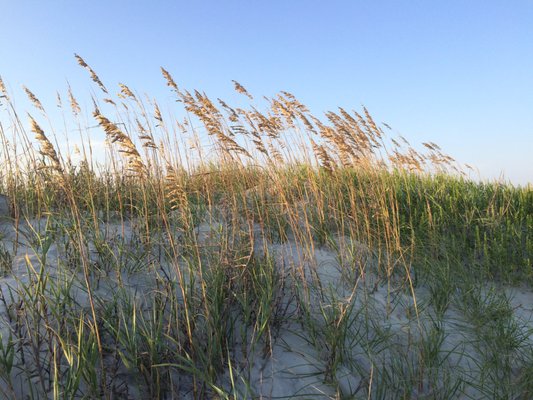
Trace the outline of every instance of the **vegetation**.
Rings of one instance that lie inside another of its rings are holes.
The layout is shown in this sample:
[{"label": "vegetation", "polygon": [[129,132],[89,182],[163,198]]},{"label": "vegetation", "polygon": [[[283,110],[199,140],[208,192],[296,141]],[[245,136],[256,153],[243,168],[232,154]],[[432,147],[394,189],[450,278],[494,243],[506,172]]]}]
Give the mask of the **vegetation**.
[{"label": "vegetation", "polygon": [[[94,98],[92,116],[85,115],[69,87],[66,96],[69,106],[57,95],[66,126],[80,129],[79,142],[70,131],[66,139],[57,139],[48,112],[34,93],[24,88],[35,110],[26,123],[0,78],[2,164],[0,191],[13,199],[13,217],[1,222],[0,275],[0,397],[37,399],[142,398],[324,398],[427,399],[480,398],[524,399],[533,397],[532,323],[511,293],[533,294],[533,189],[497,183],[477,183],[466,178],[454,160],[429,141],[421,152],[374,121],[367,110],[327,112],[325,120],[315,117],[291,93],[283,92],[267,101],[263,113],[255,106],[233,108],[220,99],[216,103],[202,93],[180,89],[165,68],[162,76],[182,108],[183,118],[164,114],[155,99],[143,99],[122,83],[113,97],[92,68],[76,54],[77,62],[88,71],[104,97]],[[94,123],[105,132],[107,140],[104,151],[89,139]],[[235,89],[254,105],[255,99],[236,81]]]}]

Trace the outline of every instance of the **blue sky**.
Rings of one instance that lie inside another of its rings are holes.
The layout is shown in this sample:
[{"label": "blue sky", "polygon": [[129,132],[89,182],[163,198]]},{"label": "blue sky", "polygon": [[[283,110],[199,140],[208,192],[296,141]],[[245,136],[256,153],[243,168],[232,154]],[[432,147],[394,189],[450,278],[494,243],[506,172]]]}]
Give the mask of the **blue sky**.
[{"label": "blue sky", "polygon": [[46,102],[52,103],[56,90],[64,90],[68,79],[79,96],[90,93],[94,86],[72,57],[75,52],[85,58],[109,88],[122,81],[139,92],[147,92],[172,106],[172,97],[159,72],[159,65],[169,69],[180,87],[199,89],[211,96],[231,100],[234,95],[231,80],[236,79],[255,95],[271,96],[281,90],[291,91],[317,115],[339,106],[358,110],[364,104],[377,121],[384,121],[412,142],[433,141],[458,160],[476,166],[484,179],[498,178],[502,172],[514,183],[533,182],[533,1],[454,0],[296,1],[137,1],[133,0],[59,1],[0,0],[0,74],[11,90],[18,91],[23,83]]}]

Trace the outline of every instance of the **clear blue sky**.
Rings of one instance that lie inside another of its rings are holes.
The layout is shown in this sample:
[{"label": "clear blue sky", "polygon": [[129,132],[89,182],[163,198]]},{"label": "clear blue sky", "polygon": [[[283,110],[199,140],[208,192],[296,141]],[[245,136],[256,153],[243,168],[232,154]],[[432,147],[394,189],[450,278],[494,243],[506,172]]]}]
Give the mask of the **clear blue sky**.
[{"label": "clear blue sky", "polygon": [[457,159],[478,166],[483,178],[497,178],[503,170],[506,178],[516,183],[533,182],[533,0],[457,0],[435,1],[431,0],[301,1],[292,0],[246,1],[117,1],[54,1],[0,0],[0,74],[12,90],[24,83],[41,98],[53,97],[56,90],[64,90],[67,78],[80,94],[94,88],[85,71],[76,64],[72,53],[77,52],[92,66],[109,88],[121,81],[140,92],[145,91],[163,101],[172,98],[159,72],[159,65],[167,68],[181,87],[203,90],[210,96],[231,99],[233,90],[231,80],[236,79],[256,95],[273,95],[280,90],[291,91],[316,114],[339,106],[357,110],[365,104],[377,121],[386,122],[412,142],[432,140]]}]

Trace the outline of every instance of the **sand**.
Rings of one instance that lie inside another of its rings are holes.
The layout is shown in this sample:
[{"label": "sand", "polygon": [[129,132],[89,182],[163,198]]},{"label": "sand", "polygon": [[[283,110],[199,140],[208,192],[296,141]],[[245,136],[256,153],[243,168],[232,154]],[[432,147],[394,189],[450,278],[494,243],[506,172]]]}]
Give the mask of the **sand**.
[{"label": "sand", "polygon": [[[311,290],[309,316],[324,324],[323,312],[332,308],[352,305],[354,315],[343,360],[334,371],[335,377],[325,375],[331,354],[323,337],[310,335],[300,317],[301,313],[296,304],[292,291],[281,301],[286,307],[287,320],[271,338],[272,347],[266,351],[264,346],[259,346],[245,356],[235,351],[233,376],[242,398],[365,398],[367,388],[378,378],[381,365],[392,362],[401,352],[408,353],[409,347],[435,326],[444,332],[442,344],[439,350],[444,356],[442,371],[450,372],[452,378],[466,374],[475,378],[479,372],[479,360],[469,322],[462,311],[452,304],[436,326],[435,313],[429,302],[428,288],[421,286],[416,289],[416,308],[409,287],[392,288],[385,281],[378,281],[372,271],[372,252],[359,243],[353,243],[357,253],[370,267],[363,271],[353,267],[348,256],[340,262],[339,253],[327,248],[317,248],[303,255],[294,239],[282,244],[270,244],[266,247],[285,277],[287,287],[321,287],[323,290]],[[0,278],[0,288],[6,301],[0,303],[0,333],[5,344],[10,331],[6,310],[16,304],[20,287],[29,282],[33,269],[38,272],[41,264],[26,235],[18,234],[19,242],[13,258],[13,270]],[[119,287],[142,303],[143,295],[155,287],[155,277],[142,273],[132,271],[100,276],[94,294],[104,299],[113,295]],[[533,345],[533,291],[528,287],[512,287],[504,286],[497,289],[510,297],[515,319],[526,333],[528,346]],[[46,267],[51,279],[69,279],[68,273],[58,267],[58,260],[65,256],[53,242],[47,254]],[[216,243],[220,225],[205,222],[196,228],[199,244],[204,245]],[[103,230],[109,242],[120,235],[131,238],[133,224],[116,222],[105,225]],[[11,221],[0,221],[1,242],[6,249],[12,250],[17,236]],[[88,308],[87,292],[82,285],[74,285],[70,291],[81,309]],[[12,373],[19,399],[28,395],[26,383],[20,375]],[[30,225],[41,231],[45,225],[45,220],[35,220],[20,224],[20,232],[31,232]],[[123,372],[125,385],[132,384],[124,398],[138,398],[143,395]],[[415,398],[431,394],[431,385],[423,383],[410,394]],[[460,398],[477,397],[481,395],[475,387],[466,385]],[[229,389],[231,377],[228,372],[220,376],[220,386]],[[265,251],[261,238],[256,236],[258,253]],[[179,398],[191,398],[191,393],[184,391]],[[168,274],[172,274],[172,267],[161,266]],[[83,281],[80,269],[72,272]],[[340,244],[348,242],[348,238],[338,238]],[[380,335],[384,337],[383,341],[374,340]],[[436,382],[447,378],[443,374]]]}]

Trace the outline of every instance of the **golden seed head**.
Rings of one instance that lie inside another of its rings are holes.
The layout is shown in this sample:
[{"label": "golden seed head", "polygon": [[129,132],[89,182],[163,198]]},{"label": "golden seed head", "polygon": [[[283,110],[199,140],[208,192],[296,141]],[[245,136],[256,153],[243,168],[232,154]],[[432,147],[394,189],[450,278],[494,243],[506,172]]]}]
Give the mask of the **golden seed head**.
[{"label": "golden seed head", "polygon": [[238,82],[234,80],[231,81],[234,83],[234,87],[237,92],[242,94],[246,96],[251,100],[253,100],[253,98],[249,92]]},{"label": "golden seed head", "polygon": [[30,100],[35,107],[40,110],[44,112],[44,109],[41,103],[37,97],[25,86],[23,84],[23,88],[27,95]]},{"label": "golden seed head", "polygon": [[162,67],[160,67],[163,75],[167,82],[167,86],[171,87],[172,88],[176,91],[178,91],[178,87],[169,72]]}]

